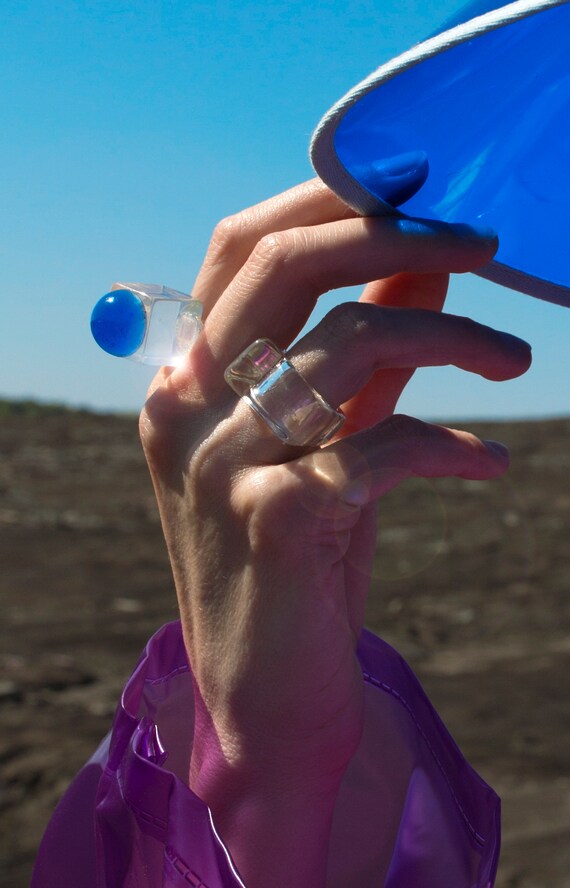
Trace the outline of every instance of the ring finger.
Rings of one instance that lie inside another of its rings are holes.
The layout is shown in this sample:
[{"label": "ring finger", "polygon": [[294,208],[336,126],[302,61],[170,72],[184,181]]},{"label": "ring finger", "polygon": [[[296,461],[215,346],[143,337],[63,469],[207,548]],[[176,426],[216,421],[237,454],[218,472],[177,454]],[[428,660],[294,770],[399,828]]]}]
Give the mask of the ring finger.
[{"label": "ring finger", "polygon": [[[387,308],[363,303],[347,303],[336,308],[288,352],[289,361],[315,390],[332,406],[343,405],[358,394],[377,370],[388,368],[410,368],[451,364],[491,380],[503,380],[513,378],[525,372],[530,363],[530,347],[522,339],[461,317],[425,310]],[[283,460],[284,447],[268,429],[260,428],[261,420],[251,414],[246,418],[242,410],[238,411],[242,444],[244,436],[250,443],[241,454],[244,462],[262,463]],[[376,417],[372,413],[367,424],[371,425],[385,416],[385,406],[379,393]]]}]

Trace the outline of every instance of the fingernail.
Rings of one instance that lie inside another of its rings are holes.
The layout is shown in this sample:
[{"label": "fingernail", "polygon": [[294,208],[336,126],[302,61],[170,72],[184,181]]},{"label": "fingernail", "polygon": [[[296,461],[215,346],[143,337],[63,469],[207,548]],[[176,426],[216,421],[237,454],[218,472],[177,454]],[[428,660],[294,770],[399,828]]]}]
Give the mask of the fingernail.
[{"label": "fingernail", "polygon": [[366,171],[365,177],[369,187],[382,199],[393,206],[397,206],[411,198],[422,186],[426,180],[429,173],[429,166],[427,154],[422,150],[415,150],[374,161]]},{"label": "fingernail", "polygon": [[494,440],[489,439],[485,439],[483,442],[488,450],[494,455],[504,460],[509,460],[509,451],[507,447],[503,444]]},{"label": "fingernail", "polygon": [[465,223],[448,223],[438,220],[405,217],[395,219],[393,224],[405,234],[416,236],[432,236],[436,234],[450,232],[463,239],[480,242],[484,240],[494,240],[498,237],[495,230],[487,226],[478,226]]},{"label": "fingernail", "polygon": [[532,351],[531,345],[525,340],[515,335],[500,330],[500,335],[505,344],[510,348],[523,352],[530,355]]}]

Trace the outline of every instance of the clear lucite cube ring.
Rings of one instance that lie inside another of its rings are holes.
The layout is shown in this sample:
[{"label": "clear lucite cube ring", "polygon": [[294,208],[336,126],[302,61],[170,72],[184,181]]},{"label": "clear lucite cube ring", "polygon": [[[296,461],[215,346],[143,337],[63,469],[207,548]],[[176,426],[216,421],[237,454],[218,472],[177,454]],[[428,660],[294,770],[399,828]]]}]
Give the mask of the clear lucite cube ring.
[{"label": "clear lucite cube ring", "polygon": [[183,360],[202,330],[202,303],[190,296],[162,285],[137,283],[120,283],[97,302],[91,316],[91,332],[97,344],[109,354],[156,366],[175,366]]},{"label": "clear lucite cube ring", "polygon": [[227,368],[224,375],[227,383],[258,415],[276,436],[286,444],[301,447],[318,447],[330,439],[343,424],[345,417],[341,412],[332,408],[289,361],[286,354],[268,340],[262,339],[256,341],[240,354]]}]

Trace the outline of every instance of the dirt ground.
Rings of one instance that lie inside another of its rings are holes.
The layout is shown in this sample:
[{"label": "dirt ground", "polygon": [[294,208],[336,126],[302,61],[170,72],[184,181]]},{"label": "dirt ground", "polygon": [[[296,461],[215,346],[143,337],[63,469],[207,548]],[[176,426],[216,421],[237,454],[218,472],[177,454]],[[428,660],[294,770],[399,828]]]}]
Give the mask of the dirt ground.
[{"label": "dirt ground", "polygon": [[[567,542],[570,525],[570,419],[531,423],[466,425],[484,436],[503,440],[511,447],[512,467],[507,477],[491,482],[412,480],[385,498],[379,512],[379,540],[367,624],[400,650],[411,663],[468,759],[503,797],[504,836],[499,888],[570,888],[570,595],[570,565]],[[0,402],[0,590],[2,613],[0,648],[0,882],[3,888],[26,887],[37,844],[57,799],[108,728],[119,692],[150,633],[177,614],[172,584],[153,496],[132,418]]]}]

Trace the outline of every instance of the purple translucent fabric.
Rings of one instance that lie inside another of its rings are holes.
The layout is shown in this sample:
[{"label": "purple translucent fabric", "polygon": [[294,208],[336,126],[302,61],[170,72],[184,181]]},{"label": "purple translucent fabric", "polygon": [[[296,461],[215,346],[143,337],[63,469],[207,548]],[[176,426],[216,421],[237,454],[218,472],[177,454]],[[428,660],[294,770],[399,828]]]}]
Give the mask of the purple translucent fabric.
[{"label": "purple translucent fabric", "polygon": [[[150,640],[123,693],[111,732],[68,789],[49,823],[36,862],[31,888],[189,888],[236,888],[244,885],[215,829],[208,807],[186,786],[193,727],[192,680],[178,621],[164,626]],[[499,850],[499,799],[464,759],[405,661],[383,641],[365,630],[358,649],[365,683],[366,717],[363,741],[347,772],[338,799],[331,842],[328,884],[333,888],[490,888],[494,884]]]}]

